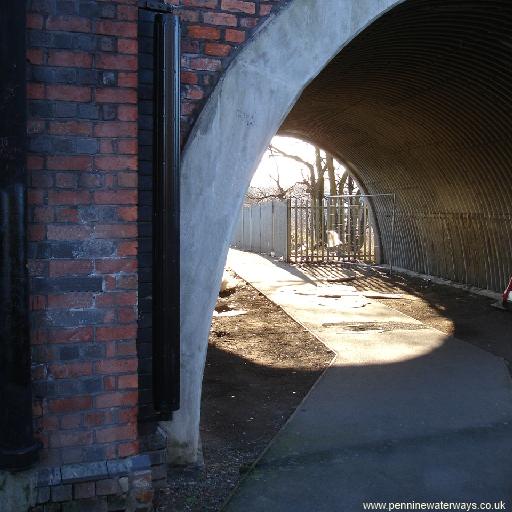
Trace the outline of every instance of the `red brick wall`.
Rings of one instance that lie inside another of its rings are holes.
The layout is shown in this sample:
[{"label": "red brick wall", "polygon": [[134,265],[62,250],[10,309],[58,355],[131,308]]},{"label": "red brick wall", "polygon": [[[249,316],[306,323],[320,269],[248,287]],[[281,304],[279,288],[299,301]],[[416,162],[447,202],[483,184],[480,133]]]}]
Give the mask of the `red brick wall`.
[{"label": "red brick wall", "polygon": [[[136,349],[137,325],[137,84],[137,0],[28,0],[28,46],[29,218],[34,397],[35,431],[45,446],[41,456],[48,465],[109,459],[137,454],[138,363]],[[182,128],[185,139],[220,75],[260,21],[289,0],[170,0],[179,7],[183,24],[182,56],[183,106]]]},{"label": "red brick wall", "polygon": [[137,9],[135,1],[32,0],[28,5],[28,78],[30,153],[28,159],[29,177],[30,261],[32,305],[35,413],[37,434],[44,444],[43,459],[51,464],[108,459],[137,453],[137,361],[135,345],[137,304],[136,223],[137,179]]},{"label": "red brick wall", "polygon": [[183,29],[182,52],[182,79],[183,89],[182,112],[182,129],[184,137],[188,134],[196,119],[219,78],[239,49],[248,39],[253,31],[271,12],[275,12],[291,0],[169,0],[168,3],[180,6]]}]

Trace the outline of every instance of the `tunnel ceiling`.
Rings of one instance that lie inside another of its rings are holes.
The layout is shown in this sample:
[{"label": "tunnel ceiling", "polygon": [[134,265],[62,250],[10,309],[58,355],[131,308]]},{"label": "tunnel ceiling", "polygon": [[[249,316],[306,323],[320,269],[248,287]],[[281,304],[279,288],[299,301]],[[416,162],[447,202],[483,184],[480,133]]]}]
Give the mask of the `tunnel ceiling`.
[{"label": "tunnel ceiling", "polygon": [[[305,90],[282,126],[281,133],[295,135],[312,141],[331,151],[350,166],[368,193],[397,193],[395,262],[398,266],[489,289],[502,290],[512,272],[512,1],[408,0],[393,9],[372,24],[350,43]],[[391,208],[389,199],[375,198],[374,204],[385,260],[390,258]]]}]

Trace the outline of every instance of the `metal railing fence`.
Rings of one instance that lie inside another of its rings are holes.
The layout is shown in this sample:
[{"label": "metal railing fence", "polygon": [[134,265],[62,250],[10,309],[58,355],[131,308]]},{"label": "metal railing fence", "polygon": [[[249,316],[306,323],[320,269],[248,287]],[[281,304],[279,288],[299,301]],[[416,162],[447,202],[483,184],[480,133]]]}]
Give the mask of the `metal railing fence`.
[{"label": "metal railing fence", "polygon": [[[290,262],[355,262],[369,264],[379,264],[384,251],[391,270],[393,265],[395,210],[395,194],[327,196],[322,202],[314,204],[309,200],[294,198],[283,201],[276,200],[243,207],[231,246],[244,250],[275,256]],[[371,203],[374,198],[381,202],[386,201],[386,222],[389,226],[390,236],[386,238],[387,244],[385,252],[381,247]]]},{"label": "metal railing fence", "polygon": [[290,199],[290,241],[289,260],[293,262],[313,262],[350,261],[371,264],[377,263],[381,253],[368,197],[359,196],[331,196],[324,199],[321,204],[316,204],[300,199]]}]

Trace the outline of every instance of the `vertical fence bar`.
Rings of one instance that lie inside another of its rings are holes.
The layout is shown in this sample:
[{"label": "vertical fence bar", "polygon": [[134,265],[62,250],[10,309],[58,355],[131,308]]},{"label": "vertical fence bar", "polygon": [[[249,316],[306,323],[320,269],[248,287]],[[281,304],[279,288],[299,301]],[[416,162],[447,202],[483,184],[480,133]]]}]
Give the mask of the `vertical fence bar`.
[{"label": "vertical fence bar", "polygon": [[362,224],[363,228],[363,260],[366,264],[367,262],[367,235],[366,237],[367,231],[367,208],[366,201],[364,201],[363,206],[363,220]]},{"label": "vertical fence bar", "polygon": [[[330,206],[331,202],[331,198],[329,196],[325,202],[325,203],[327,210],[327,231],[331,231],[332,227],[331,209]],[[330,258],[329,255],[329,237],[327,237],[327,243],[326,247],[327,255],[326,259],[328,263]]]},{"label": "vertical fence bar", "polygon": [[[336,204],[334,198],[330,198],[329,206],[330,210],[331,222],[331,230],[335,232],[336,232],[337,215],[336,208]],[[334,260],[334,255],[333,253],[335,249],[334,246],[331,251],[331,253],[329,257],[330,260]]]},{"label": "vertical fence bar", "polygon": [[301,225],[300,233],[301,243],[301,262],[304,258],[304,253],[306,249],[305,242],[305,237],[304,228],[306,224],[305,219],[304,201],[302,199],[301,201],[300,213]]},{"label": "vertical fence bar", "polygon": [[348,244],[347,251],[347,260],[350,261],[350,258],[352,250],[352,242],[353,244],[352,235],[352,210],[351,199],[349,199],[348,207],[347,212],[347,233],[348,239],[347,246]]},{"label": "vertical fence bar", "polygon": [[276,239],[275,235],[276,229],[275,230],[276,213],[274,207],[274,200],[272,200],[272,213],[271,217],[272,229],[272,238],[270,242],[270,252],[275,254],[276,250]]},{"label": "vertical fence bar", "polygon": [[370,239],[370,251],[373,263],[377,263],[377,253],[375,240],[374,238],[375,234],[374,229],[372,225],[370,225],[371,236]]},{"label": "vertical fence bar", "polygon": [[286,232],[286,250],[285,261],[289,263],[291,260],[291,209],[292,201],[289,197],[286,202],[286,227],[287,225]]},{"label": "vertical fence bar", "polygon": [[298,260],[298,247],[297,243],[298,239],[298,201],[296,197],[294,200],[294,230],[295,234],[294,241],[294,259],[296,263]]},{"label": "vertical fence bar", "polygon": [[396,194],[393,194],[392,199],[392,212],[391,235],[391,239],[390,258],[389,269],[389,273],[391,276],[393,272],[394,256],[395,232],[396,202]]},{"label": "vertical fence bar", "polygon": [[345,249],[346,243],[346,234],[345,223],[344,206],[343,199],[339,198],[337,202],[338,216],[338,227],[337,231],[338,233],[338,237],[341,242],[341,244],[338,249],[338,261],[341,255],[341,251]]},{"label": "vertical fence bar", "polygon": [[322,263],[324,261],[325,253],[325,245],[326,225],[325,208],[325,204],[323,201],[319,206],[319,207],[321,214],[321,218],[320,216],[321,222],[321,259]]},{"label": "vertical fence bar", "polygon": [[309,261],[309,233],[310,229],[309,222],[309,207],[307,202],[305,202],[305,234],[306,246],[305,244],[306,252],[306,261]]},{"label": "vertical fence bar", "polygon": [[258,213],[259,211],[258,220],[258,252],[261,253],[263,252],[262,241],[262,206],[263,205],[259,204]]}]

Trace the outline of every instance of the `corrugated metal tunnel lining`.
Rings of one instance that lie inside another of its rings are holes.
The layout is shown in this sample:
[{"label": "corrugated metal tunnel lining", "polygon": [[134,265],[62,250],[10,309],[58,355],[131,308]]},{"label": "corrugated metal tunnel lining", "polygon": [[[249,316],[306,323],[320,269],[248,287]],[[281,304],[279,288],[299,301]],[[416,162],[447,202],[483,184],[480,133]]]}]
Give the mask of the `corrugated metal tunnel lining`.
[{"label": "corrugated metal tunnel lining", "polygon": [[[351,167],[369,194],[397,192],[395,262],[397,266],[493,290],[503,290],[512,271],[512,4],[509,0],[408,0],[376,21],[348,45],[305,90],[281,128],[281,132],[296,135],[315,142],[334,153]],[[391,220],[388,202],[375,201],[374,205],[384,248],[389,247]]]}]

